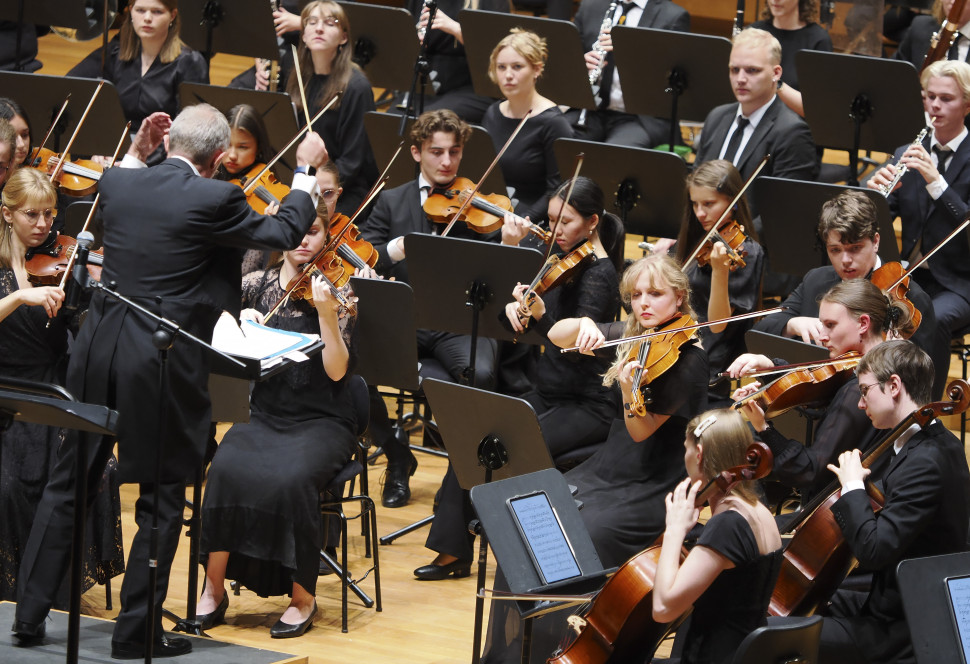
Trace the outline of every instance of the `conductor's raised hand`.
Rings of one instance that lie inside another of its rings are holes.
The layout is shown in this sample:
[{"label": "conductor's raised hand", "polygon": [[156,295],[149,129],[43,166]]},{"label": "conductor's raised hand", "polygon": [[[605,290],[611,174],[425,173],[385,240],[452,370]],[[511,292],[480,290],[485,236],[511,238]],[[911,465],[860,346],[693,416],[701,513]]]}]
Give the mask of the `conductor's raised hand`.
[{"label": "conductor's raised hand", "polygon": [[165,112],[156,112],[143,119],[132,141],[129,153],[143,162],[161,145],[171,126],[172,122],[171,117]]}]

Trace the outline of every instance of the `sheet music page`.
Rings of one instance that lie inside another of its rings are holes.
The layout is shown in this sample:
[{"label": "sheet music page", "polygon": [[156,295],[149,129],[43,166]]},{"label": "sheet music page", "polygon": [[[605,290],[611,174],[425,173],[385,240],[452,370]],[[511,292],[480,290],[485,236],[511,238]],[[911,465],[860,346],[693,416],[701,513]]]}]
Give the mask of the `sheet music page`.
[{"label": "sheet music page", "polygon": [[223,312],[213,331],[212,345],[218,349],[229,354],[247,358],[260,359],[265,364],[273,361],[286,354],[294,353],[293,358],[299,357],[294,352],[308,347],[320,339],[319,335],[311,335],[270,328],[251,321],[244,321],[241,325],[227,312]]}]

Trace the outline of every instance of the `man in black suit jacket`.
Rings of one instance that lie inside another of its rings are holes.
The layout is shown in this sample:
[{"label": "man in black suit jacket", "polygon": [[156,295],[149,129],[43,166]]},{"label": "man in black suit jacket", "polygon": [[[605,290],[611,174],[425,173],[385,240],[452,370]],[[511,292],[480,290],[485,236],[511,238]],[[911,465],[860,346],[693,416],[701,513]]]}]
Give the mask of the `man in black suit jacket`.
[{"label": "man in black suit jacket", "polygon": [[[239,315],[242,248],[285,250],[296,246],[314,221],[318,187],[311,171],[327,161],[326,149],[318,135],[310,134],[297,149],[297,167],[292,190],[273,218],[252,211],[239,187],[210,179],[228,147],[230,131],[223,113],[205,104],[184,109],[172,124],[165,141],[170,157],[154,168],[114,168],[106,171],[99,184],[101,214],[104,221],[104,281],[142,306],[178,323],[185,332],[208,340],[223,309]],[[158,392],[159,352],[151,343],[156,323],[122,303],[97,292],[72,352],[66,386],[78,400],[106,405],[119,412],[117,435],[122,481],[140,483],[140,495],[134,511],[138,529],[132,545],[121,592],[122,607],[112,637],[112,657],[135,660],[145,656],[148,607],[148,574],[153,496],[159,499],[159,527],[153,653],[161,658],[191,651],[189,640],[164,637],[161,623],[162,607],[181,528],[185,482],[201,468],[210,426],[207,352],[177,336],[168,355],[168,393]],[[28,644],[44,636],[44,621],[70,561],[76,444],[70,439],[61,449],[40,504],[20,569],[15,634]],[[123,165],[138,166],[162,142],[169,116],[159,112],[145,120]],[[85,434],[88,445],[84,463],[90,477],[100,477],[116,438]],[[162,444],[161,485],[154,486],[156,448]],[[159,420],[158,403],[167,399],[164,421]]]},{"label": "man in black suit jacket", "polygon": [[[812,181],[816,179],[820,167],[817,150],[808,126],[805,121],[778,99],[776,93],[781,74],[781,45],[769,32],[748,27],[735,37],[729,61],[729,76],[737,102],[716,107],[708,115],[704,123],[695,163],[721,158],[732,161],[746,180],[751,175],[765,156],[772,155],[760,175]],[[740,127],[742,133],[736,138],[735,133]]]},{"label": "man in black suit jacket", "polygon": [[[639,116],[625,113],[618,72],[613,66],[605,69],[600,81],[601,91],[605,93],[599,110],[587,111],[585,115],[585,128],[576,126],[581,112],[575,109],[566,112],[567,118],[576,128],[578,138],[628,146],[650,148],[669,141],[670,121],[643,115]],[[686,32],[690,31],[690,17],[686,10],[668,0],[634,0],[626,12],[619,2],[611,17],[612,25],[618,24],[623,16],[623,25]],[[609,33],[600,34],[611,0],[583,0],[574,19],[583,44],[591,49],[585,55],[587,67],[591,70],[600,65],[599,49],[606,50],[611,60],[612,43]],[[630,72],[630,86],[635,84],[635,72]]]},{"label": "man in black suit jacket", "polygon": [[[878,252],[880,240],[875,204],[862,192],[846,189],[823,205],[817,230],[819,240],[824,246],[831,264],[811,270],[803,277],[802,281],[782,304],[783,311],[760,319],[754,326],[755,330],[779,336],[798,338],[805,342],[818,344],[823,329],[818,317],[820,298],[833,286],[841,281],[857,278],[871,278],[874,270],[880,267]],[[933,394],[937,397],[941,396],[946,383],[949,364],[949,335],[938,326],[931,299],[919,285],[911,281],[907,296],[921,316],[921,323],[910,338],[933,358],[936,368]]]},{"label": "man in black suit jacket", "polygon": [[[894,55],[894,59],[909,61],[920,71],[924,60],[929,51],[932,36],[940,30],[940,23],[934,16],[926,15],[918,15],[913,20]],[[957,21],[958,26],[958,34],[949,50],[947,59],[966,61],[970,56],[970,4],[964,6],[963,12]],[[955,0],[943,0],[943,14],[948,14]]]},{"label": "man in black suit jacket", "polygon": [[[864,661],[874,664],[915,662],[911,635],[906,622],[896,575],[897,566],[901,560],[966,551],[970,510],[970,476],[962,442],[935,419],[921,428],[907,429],[869,470],[862,467],[859,449],[844,452],[830,469],[837,475],[842,488],[841,496],[831,510],[848,546],[863,568],[873,572],[872,585],[868,594],[838,591],[823,623],[820,661],[835,663]],[[860,397],[859,404],[877,429],[892,429],[905,422],[913,412],[930,402],[933,370],[930,358],[910,341],[887,342],[869,352],[858,367]],[[885,497],[883,509],[874,514],[864,483],[871,470]]]},{"label": "man in black suit jacket", "polygon": [[[931,64],[921,75],[926,113],[932,117],[932,133],[922,143],[903,147],[896,151],[896,165],[889,165],[879,170],[867,183],[870,188],[884,186],[892,180],[898,166],[905,166],[908,170],[888,199],[891,212],[902,220],[902,257],[914,264],[944,240],[970,214],[970,142],[964,121],[970,112],[970,64],[956,61],[941,61]],[[970,325],[970,233],[964,232],[954,237],[913,273],[914,278],[932,298],[937,320],[946,337]]]}]

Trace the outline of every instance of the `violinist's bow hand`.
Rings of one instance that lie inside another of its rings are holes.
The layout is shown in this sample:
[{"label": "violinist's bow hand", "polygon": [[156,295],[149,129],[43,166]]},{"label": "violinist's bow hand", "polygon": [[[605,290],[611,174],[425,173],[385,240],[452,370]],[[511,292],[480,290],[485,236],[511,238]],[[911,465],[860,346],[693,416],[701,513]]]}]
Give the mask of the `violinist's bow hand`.
[{"label": "violinist's bow hand", "polygon": [[587,317],[580,318],[579,329],[575,343],[579,348],[581,353],[592,355],[594,350],[602,346],[605,341],[605,336],[591,319]]}]

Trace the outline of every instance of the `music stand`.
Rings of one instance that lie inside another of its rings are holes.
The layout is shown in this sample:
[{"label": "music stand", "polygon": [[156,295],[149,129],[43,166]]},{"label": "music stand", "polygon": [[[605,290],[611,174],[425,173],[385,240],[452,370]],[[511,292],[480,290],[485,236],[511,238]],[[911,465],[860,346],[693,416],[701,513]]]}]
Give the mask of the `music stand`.
[{"label": "music stand", "polygon": [[[46,2],[35,0],[17,0],[5,2],[0,6],[0,18],[17,24],[17,34],[15,44],[15,66],[19,68],[21,64],[21,44],[24,24],[30,24],[48,26],[55,25],[82,31],[90,29],[91,22],[87,15],[87,2],[73,2],[62,0],[50,0]],[[102,52],[106,51],[108,26],[104,25]],[[22,99],[17,100],[23,104]]]},{"label": "music stand", "polygon": [[[57,229],[58,224],[54,224],[54,229],[74,238],[82,230],[93,203],[89,201],[79,201],[70,204],[64,209],[63,213],[58,215],[58,222],[63,221]],[[103,233],[103,221],[99,212],[96,211],[87,229],[95,238],[91,245],[92,249],[102,247]]]},{"label": "music stand", "polygon": [[353,60],[365,71],[372,86],[401,91],[409,83],[414,71],[414,62],[418,55],[419,43],[416,36],[414,17],[404,8],[349,2],[338,2],[346,14],[353,29]]},{"label": "music stand", "polygon": [[584,153],[582,172],[599,184],[605,195],[606,211],[615,213],[622,219],[627,232],[646,236],[677,237],[684,212],[687,167],[682,158],[668,152],[575,139],[559,139],[554,144],[554,150],[561,173],[571,172],[577,154]]},{"label": "music stand", "polygon": [[850,186],[858,186],[858,155],[860,150],[892,153],[897,147],[911,142],[926,122],[922,102],[921,88],[915,68],[908,62],[871,57],[803,50],[796,54],[796,64],[804,105],[805,117],[817,145],[849,151]]},{"label": "music stand", "polygon": [[847,189],[861,191],[873,202],[877,211],[878,230],[881,238],[878,253],[883,262],[899,261],[900,257],[888,204],[885,197],[871,189],[763,176],[755,180],[752,187],[752,201],[759,211],[762,221],[761,242],[765,248],[769,271],[790,274],[800,278],[811,269],[829,264],[828,257],[817,235],[820,211],[824,203]]},{"label": "music stand", "polygon": [[[401,116],[370,111],[364,115],[365,129],[377,163],[387,164],[402,139],[398,133]],[[461,167],[461,171],[475,181],[485,172],[496,156],[496,151],[492,140],[484,129],[472,124],[472,133],[464,147]],[[410,153],[409,131],[414,119],[408,118],[405,131],[402,152],[397,158],[388,173],[388,188],[403,184],[416,178],[418,167]],[[494,168],[480,189],[484,193],[498,192],[505,195],[507,188],[500,168]]]},{"label": "music stand", "polygon": [[[953,597],[954,601],[951,609],[951,596],[947,588],[947,579],[953,577],[965,577],[970,574],[970,551],[951,554],[903,560],[897,566],[897,577],[904,610],[918,664],[935,664],[943,661],[966,661],[967,643],[962,641],[957,626],[966,626],[967,595],[961,593]],[[954,614],[958,611],[963,614],[957,619]],[[961,660],[954,653],[964,655]]]},{"label": "music stand", "polygon": [[[230,109],[239,104],[247,104],[255,108],[264,121],[270,146],[263,147],[263,152],[267,159],[273,156],[277,150],[286,145],[300,129],[290,97],[286,93],[249,90],[186,82],[182,82],[179,87],[180,108],[184,108],[199,103],[208,103],[226,114]],[[274,166],[280,179],[288,181],[292,178],[297,145],[293,145]]]},{"label": "music stand", "polygon": [[[481,484],[546,469],[553,469],[553,462],[543,438],[536,413],[528,402],[520,399],[428,378],[424,383],[425,393],[434,412],[442,438],[460,485],[466,492]],[[478,662],[484,610],[484,598],[476,595],[476,604],[472,662]],[[484,530],[480,535],[477,588],[484,588],[487,562],[487,538]]]},{"label": "music stand", "polygon": [[[0,88],[16,98],[33,121],[35,133],[39,128],[45,129],[53,123],[67,95],[71,93],[71,102],[53,131],[46,147],[59,153],[70,138],[89,100],[101,81],[85,78],[20,73],[16,72],[0,72]],[[118,140],[119,129],[123,129],[126,123],[116,88],[106,80],[71,148],[72,154],[91,155],[113,155]]]},{"label": "music stand", "polygon": [[489,61],[491,52],[501,39],[508,35],[511,29],[517,27],[532,31],[547,40],[549,57],[537,85],[538,92],[558,104],[576,108],[596,108],[584,58],[585,50],[577,28],[573,22],[505,13],[464,9],[459,13],[458,20],[463,26],[474,26],[474,29],[463,30],[464,43],[475,92],[479,95],[502,99],[501,91],[488,77]]},{"label": "music stand", "polygon": [[616,67],[622,78],[624,71],[634,73],[636,85],[622,85],[625,112],[671,119],[671,132],[668,143],[671,152],[678,141],[680,119],[703,121],[711,110],[719,105],[736,101],[726,72],[730,58],[731,42],[725,38],[663,30],[615,25],[611,32],[613,41]]},{"label": "music stand", "polygon": [[216,52],[273,60],[278,60],[280,52],[273,21],[271,4],[264,0],[181,0],[179,8],[182,18],[180,38],[187,44],[202,54],[208,63]]}]

